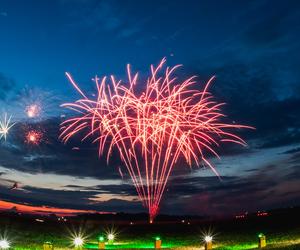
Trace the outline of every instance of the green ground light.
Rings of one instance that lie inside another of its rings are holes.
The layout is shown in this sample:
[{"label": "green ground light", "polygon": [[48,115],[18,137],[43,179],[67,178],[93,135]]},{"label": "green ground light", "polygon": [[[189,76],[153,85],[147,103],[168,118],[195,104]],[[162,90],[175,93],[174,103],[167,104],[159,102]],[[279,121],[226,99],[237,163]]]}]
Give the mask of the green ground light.
[{"label": "green ground light", "polygon": [[101,242],[104,242],[105,239],[104,236],[99,236],[98,240]]},{"label": "green ground light", "polygon": [[[154,247],[153,242],[139,243],[133,243],[135,242],[129,243],[117,242],[113,244],[115,245],[106,245],[105,249],[154,249]],[[94,243],[88,243],[84,245],[85,250],[86,249],[98,249],[98,245]],[[163,243],[162,248],[170,248],[177,247],[180,245],[172,244],[164,244]]]}]

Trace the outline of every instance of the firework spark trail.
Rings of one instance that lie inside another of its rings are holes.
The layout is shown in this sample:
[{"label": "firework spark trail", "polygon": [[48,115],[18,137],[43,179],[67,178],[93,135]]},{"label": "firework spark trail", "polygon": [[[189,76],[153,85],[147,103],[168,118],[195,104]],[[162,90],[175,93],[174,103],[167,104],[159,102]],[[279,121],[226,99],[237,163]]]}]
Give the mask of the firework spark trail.
[{"label": "firework spark trail", "polygon": [[5,113],[2,120],[0,120],[0,139],[4,138],[5,141],[7,137],[7,133],[8,134],[10,129],[16,124],[14,123],[12,123],[11,120],[12,116],[10,116],[8,117],[6,113]]},{"label": "firework spark trail", "polygon": [[67,120],[62,123],[61,139],[66,142],[74,135],[80,132],[88,131],[82,140],[91,137],[99,144],[99,157],[106,151],[108,162],[114,148],[117,148],[121,158],[127,168],[137,191],[138,195],[144,206],[148,208],[151,222],[158,212],[160,202],[168,180],[173,168],[180,158],[184,158],[187,164],[191,167],[194,161],[199,167],[201,163],[211,168],[214,173],[219,175],[207,158],[212,155],[219,157],[213,147],[219,147],[221,142],[231,142],[246,145],[243,139],[230,132],[230,129],[251,128],[247,126],[221,122],[224,115],[220,108],[225,104],[216,102],[208,91],[209,86],[213,79],[211,78],[202,92],[191,87],[196,83],[193,76],[181,83],[176,83],[176,78],[171,75],[180,65],[171,68],[167,67],[164,74],[160,74],[165,63],[165,58],[157,67],[151,66],[151,74],[147,81],[146,88],[142,95],[137,95],[135,88],[139,74],[131,75],[130,66],[127,66],[129,86],[127,87],[116,81],[114,77],[110,78],[111,85],[106,84],[107,78],[105,77],[100,81],[99,77],[94,78],[98,92],[95,100],[89,99],[74,81],[70,74],[66,73],[70,81],[83,98],[73,103],[67,103],[62,106],[78,112],[79,116]]}]

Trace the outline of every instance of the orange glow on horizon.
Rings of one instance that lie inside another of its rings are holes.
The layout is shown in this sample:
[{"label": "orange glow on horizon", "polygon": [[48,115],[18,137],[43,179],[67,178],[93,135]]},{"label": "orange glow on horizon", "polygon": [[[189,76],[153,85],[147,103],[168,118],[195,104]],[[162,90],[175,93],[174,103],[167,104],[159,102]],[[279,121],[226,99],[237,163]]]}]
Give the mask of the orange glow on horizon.
[{"label": "orange glow on horizon", "polygon": [[7,210],[14,208],[16,208],[18,212],[24,213],[35,214],[43,215],[54,214],[61,216],[70,216],[85,213],[89,213],[108,214],[116,214],[113,212],[100,212],[93,210],[84,210],[76,209],[60,208],[44,206],[34,206],[15,203],[6,201],[0,200],[0,211]]}]

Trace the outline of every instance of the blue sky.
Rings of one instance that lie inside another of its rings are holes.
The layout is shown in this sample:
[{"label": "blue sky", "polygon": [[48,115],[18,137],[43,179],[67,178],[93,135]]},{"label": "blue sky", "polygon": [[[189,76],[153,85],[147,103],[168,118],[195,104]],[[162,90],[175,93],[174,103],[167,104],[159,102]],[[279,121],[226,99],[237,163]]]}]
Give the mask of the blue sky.
[{"label": "blue sky", "polygon": [[[180,77],[197,75],[200,86],[213,75],[217,77],[211,89],[218,100],[227,102],[225,111],[233,120],[256,127],[256,131],[246,131],[242,133],[249,143],[248,148],[226,147],[221,151],[222,161],[213,160],[222,178],[221,182],[207,169],[190,170],[185,166],[179,166],[172,176],[161,208],[163,212],[199,214],[229,214],[243,211],[299,205],[300,170],[300,62],[299,58],[300,10],[298,1],[114,1],[19,1],[15,0],[0,2],[0,111],[11,113],[16,124],[6,142],[0,141],[0,199],[11,202],[36,206],[45,205],[66,208],[135,212],[144,211],[137,199],[134,188],[129,179],[121,180],[114,162],[108,167],[104,160],[97,158],[96,146],[75,141],[73,145],[64,146],[57,138],[61,116],[66,111],[58,106],[63,102],[76,100],[78,96],[63,73],[70,71],[82,88],[92,93],[93,86],[92,77],[113,74],[121,79],[125,78],[125,71],[127,62],[144,77],[148,74],[150,64],[159,62],[163,57],[167,57],[168,65],[183,64],[183,68],[178,73]],[[38,148],[30,148],[23,142],[24,126],[43,127],[48,137],[48,142]],[[24,106],[37,99],[43,106],[42,118],[33,122],[25,119]],[[9,188],[14,181],[20,182],[21,188],[12,192]],[[73,146],[81,147],[80,152],[74,153]]]}]

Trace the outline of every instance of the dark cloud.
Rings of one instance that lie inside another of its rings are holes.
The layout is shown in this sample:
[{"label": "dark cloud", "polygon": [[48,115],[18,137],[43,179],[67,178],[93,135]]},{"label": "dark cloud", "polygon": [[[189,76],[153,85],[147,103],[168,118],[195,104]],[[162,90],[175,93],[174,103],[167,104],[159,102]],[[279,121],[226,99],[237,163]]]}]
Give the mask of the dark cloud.
[{"label": "dark cloud", "polygon": [[[247,172],[247,176],[221,176],[221,180],[215,176],[202,177],[193,175],[202,170],[190,170],[180,167],[176,168],[167,186],[162,206],[162,212],[182,213],[205,214],[211,213],[222,214],[237,212],[241,209],[254,210],[258,208],[266,208],[279,205],[278,197],[283,197],[290,202],[296,193],[297,187],[281,188],[285,183],[298,181],[300,168],[295,165],[291,167],[286,166],[282,175],[283,167],[280,163],[261,167],[256,167]],[[75,139],[68,145],[63,145],[57,140],[51,141],[50,145],[46,144],[38,149],[29,149],[19,141],[20,146],[18,151],[1,148],[1,165],[10,169],[14,169],[33,174],[52,173],[59,175],[73,176],[82,178],[91,177],[106,180],[121,180],[113,164],[108,167],[103,159],[104,166],[99,165],[103,160],[97,158],[96,148],[90,147],[88,143],[82,143],[80,151],[73,151],[72,147],[80,142]],[[73,184],[57,187],[59,190],[34,186],[34,180],[32,186],[27,185],[13,193],[7,188],[0,188],[1,196],[8,201],[15,201],[37,205],[68,207],[79,209],[89,209],[103,211],[144,211],[137,200],[126,201],[126,197],[136,197],[136,191],[130,180],[126,180],[121,184],[110,184],[89,186],[85,185]],[[289,158],[286,162],[292,163],[298,160],[297,151],[288,152]],[[52,121],[52,125],[44,126],[50,131],[59,123]],[[193,205],[190,199],[197,201],[200,206]],[[39,156],[30,158],[23,157],[35,154]],[[178,209],[184,206],[187,201],[187,206],[185,210]],[[279,190],[288,195],[285,198]],[[270,195],[274,197],[274,201],[269,200]],[[101,196],[105,196],[105,201],[101,201]],[[226,204],[234,204],[227,208]],[[52,133],[47,133],[50,138]],[[17,143],[16,137],[13,142]],[[12,180],[4,180],[11,182]],[[245,207],[241,204],[245,203]]]},{"label": "dark cloud", "polygon": [[[221,52],[213,57],[213,60],[206,64],[199,62],[194,65],[199,65],[197,70],[193,65],[193,71],[198,75],[202,76],[201,81],[205,81],[209,76],[214,75],[218,76],[210,89],[214,93],[218,100],[228,103],[224,108],[225,113],[236,122],[249,124],[255,127],[256,131],[253,133],[246,132],[247,138],[259,139],[263,147],[272,147],[284,145],[300,141],[299,134],[299,122],[300,112],[298,108],[300,104],[299,86],[300,78],[298,71],[300,63],[296,56],[300,48],[298,44],[288,47],[287,45],[288,41],[281,43],[274,43],[271,51],[265,48],[255,49],[248,46],[250,46],[244,39],[249,40],[247,32],[244,32],[235,43],[238,50],[234,51]],[[293,45],[296,39],[289,36],[292,24],[279,21],[283,27],[281,31],[284,35],[280,35],[281,38],[288,37]],[[258,36],[259,41],[260,33],[265,34],[270,31],[263,28],[265,26],[260,23],[257,28],[254,24],[252,37]],[[266,19],[260,21],[266,25],[271,25],[274,16],[269,20],[267,15]],[[292,22],[293,18],[285,13],[285,18]],[[274,23],[274,29],[279,29],[277,23]],[[237,53],[238,57],[225,53]],[[284,48],[290,49],[283,53]],[[292,55],[287,58],[287,54]],[[235,48],[233,44],[231,48]]]},{"label": "dark cloud", "polygon": [[285,42],[288,37],[293,30],[288,28],[292,25],[292,26],[296,26],[298,30],[300,26],[295,25],[295,22],[300,20],[299,17],[299,1],[289,1],[285,3],[281,2],[273,2],[274,6],[270,9],[268,3],[263,4],[263,9],[267,9],[269,11],[268,15],[263,15],[259,16],[257,21],[246,31],[244,37],[247,44],[254,46],[269,46],[276,45],[281,42]]},{"label": "dark cloud", "polygon": [[292,166],[288,172],[283,174],[285,180],[288,181],[298,181],[300,178],[300,165],[295,165],[293,166]]},{"label": "dark cloud", "polygon": [[298,164],[300,161],[300,152],[295,152],[297,153],[292,154],[290,158],[289,163],[294,164]]},{"label": "dark cloud", "polygon": [[[193,72],[202,77],[200,80],[204,81],[211,75],[217,75],[215,82],[210,88],[218,99],[227,103],[223,110],[229,117],[238,123],[245,123],[255,127],[257,131],[251,132],[245,131],[246,138],[256,140],[258,147],[276,147],[300,142],[300,118],[300,113],[299,109],[300,101],[299,89],[300,77],[298,68],[300,68],[298,35],[300,27],[299,8],[299,1],[275,2],[273,8],[269,10],[269,2],[254,4],[254,11],[249,11],[239,18],[247,24],[242,31],[234,36],[227,45],[203,62],[198,61],[191,67]],[[268,11],[268,15],[260,15],[254,19],[255,13]]]},{"label": "dark cloud", "polygon": [[300,152],[300,147],[296,147],[296,148],[283,152],[283,154],[293,154],[299,152]]},{"label": "dark cloud", "polygon": [[[211,69],[210,72],[216,72],[217,76],[215,83],[211,86],[211,90],[219,101],[225,101],[227,105],[223,107],[224,113],[228,115],[228,119],[231,119],[237,123],[247,124],[255,127],[256,131],[247,130],[239,131],[239,134],[244,135],[249,139],[259,139],[259,143],[258,147],[274,147],[300,142],[300,118],[300,111],[298,107],[300,106],[300,96],[295,95],[282,98],[278,98],[277,94],[274,88],[274,84],[277,80],[273,76],[276,65],[251,64],[241,62],[237,62],[233,64],[228,64]],[[242,154],[242,149],[237,148]],[[205,74],[211,75],[209,72]],[[236,150],[228,150],[233,152]]]},{"label": "dark cloud", "polygon": [[263,105],[256,107],[256,116],[257,132],[263,142],[261,147],[273,147],[291,144],[300,142],[300,119],[299,121],[300,114],[300,110],[297,108],[300,104],[300,99],[288,98],[288,99],[277,101],[273,101]]},{"label": "dark cloud", "polygon": [[[54,207],[80,209],[104,211],[112,211],[116,212],[120,211],[131,212],[135,211],[139,212],[143,211],[141,206],[138,200],[126,200],[126,196],[132,195],[123,191],[127,189],[127,185],[121,185],[112,190],[100,190],[98,186],[93,189],[85,190],[85,187],[80,188],[83,190],[57,190],[46,188],[39,188],[27,186],[23,190],[16,190],[12,191],[6,188],[0,187],[1,196],[3,200],[11,202],[17,201],[22,204],[30,204],[34,206],[49,206]],[[116,195],[120,198],[114,198],[114,196],[109,200],[109,195]],[[101,194],[105,196],[105,200],[101,202]],[[131,193],[135,195],[135,191]]]},{"label": "dark cloud", "polygon": [[102,185],[90,186],[70,185],[63,186],[66,188],[70,188],[74,190],[81,191],[88,191],[94,193],[92,192],[99,194],[111,194],[118,195],[131,196],[135,196],[136,194],[135,188],[134,187],[131,183],[131,182],[126,183],[126,182],[121,183],[123,184],[113,185],[114,184],[108,185]]},{"label": "dark cloud", "polygon": [[[80,138],[75,138],[65,145],[58,139],[60,119],[52,119],[32,124],[30,125],[30,129],[37,129],[42,128],[44,138],[40,145],[36,146],[27,144],[24,139],[28,130],[28,124],[19,123],[14,126],[10,134],[9,143],[17,146],[11,147],[1,147],[0,150],[1,155],[0,164],[6,167],[29,173],[34,173],[38,172],[45,173],[54,173],[62,175],[69,175],[81,177],[93,177],[102,179],[103,177],[113,179],[119,179],[120,177],[117,169],[121,163],[116,156],[108,167],[105,157],[98,157],[97,144],[91,144],[91,141],[81,142]],[[79,150],[74,150],[74,147],[79,147]]]},{"label": "dark cloud", "polygon": [[[238,213],[245,211],[253,211],[275,207],[281,207],[283,203],[287,206],[297,204],[300,200],[297,193],[299,190],[299,166],[291,166],[287,172],[287,165],[283,171],[283,165],[270,165],[263,167],[247,176],[239,176],[224,178],[222,182],[216,177],[185,178],[171,182],[165,196],[165,204],[162,205],[165,212],[173,206],[173,211],[180,213],[178,209],[185,204],[185,210],[192,214],[223,215]],[[175,199],[179,195],[182,199]]]}]

